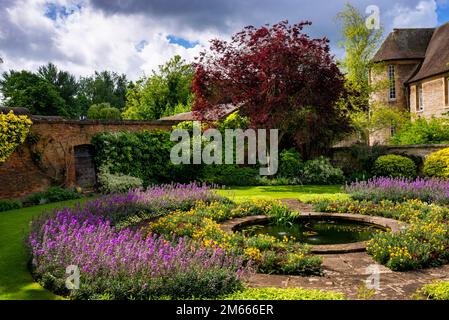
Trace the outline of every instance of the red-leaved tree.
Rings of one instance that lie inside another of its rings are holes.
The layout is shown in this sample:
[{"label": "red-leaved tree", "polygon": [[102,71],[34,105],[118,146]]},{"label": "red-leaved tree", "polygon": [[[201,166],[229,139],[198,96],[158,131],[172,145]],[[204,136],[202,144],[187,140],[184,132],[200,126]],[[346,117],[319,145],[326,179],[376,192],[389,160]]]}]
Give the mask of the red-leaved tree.
[{"label": "red-leaved tree", "polygon": [[234,35],[230,42],[216,39],[211,41],[210,49],[201,53],[195,65],[196,71],[193,83],[193,89],[195,96],[193,110],[200,120],[202,115],[213,113],[219,104],[230,103],[240,106],[240,113],[249,117],[254,128],[275,128],[280,130],[281,141],[283,145],[295,145],[306,157],[320,152],[341,134],[349,131],[349,122],[347,117],[335,104],[344,92],[344,78],[330,53],[327,39],[312,39],[302,31],[311,22],[302,22],[291,26],[287,20],[274,25],[257,28],[250,26]]}]

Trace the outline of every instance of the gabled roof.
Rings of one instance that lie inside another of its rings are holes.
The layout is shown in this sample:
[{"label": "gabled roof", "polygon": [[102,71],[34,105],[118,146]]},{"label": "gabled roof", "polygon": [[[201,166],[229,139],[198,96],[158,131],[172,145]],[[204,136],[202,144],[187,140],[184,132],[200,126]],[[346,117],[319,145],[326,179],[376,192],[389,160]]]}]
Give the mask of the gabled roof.
[{"label": "gabled roof", "polygon": [[407,82],[412,82],[416,81],[436,75],[444,73],[449,71],[449,22],[436,29],[433,35],[429,44],[425,55],[425,59],[420,69],[416,75],[411,79]]},{"label": "gabled roof", "polygon": [[374,62],[379,62],[392,60],[415,59],[424,59],[428,45],[435,30],[434,28],[417,28],[415,29],[395,29],[391,32],[375,55],[373,59]]},{"label": "gabled roof", "polygon": [[[216,121],[222,119],[235,112],[239,108],[232,104],[221,104],[216,107],[213,112],[209,112],[204,115],[204,119],[210,121]],[[166,117],[161,118],[158,120],[167,121],[180,121],[178,122],[187,121],[194,121],[198,119],[194,112],[184,112],[186,113],[181,113]]]}]

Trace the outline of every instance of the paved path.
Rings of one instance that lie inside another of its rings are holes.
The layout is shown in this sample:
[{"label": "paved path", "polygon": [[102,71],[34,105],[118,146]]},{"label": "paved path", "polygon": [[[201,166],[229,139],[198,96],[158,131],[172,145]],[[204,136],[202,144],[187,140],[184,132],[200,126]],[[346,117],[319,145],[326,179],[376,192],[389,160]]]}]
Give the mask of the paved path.
[{"label": "paved path", "polygon": [[[371,299],[397,300],[412,299],[417,289],[421,288],[425,284],[430,283],[437,279],[449,280],[449,265],[436,268],[431,268],[423,270],[406,272],[395,272],[377,263],[365,252],[359,252],[357,253],[333,254],[322,255],[323,259],[324,276],[311,276],[307,277],[297,276],[270,275],[258,274],[252,276],[249,280],[249,285],[255,287],[299,287],[328,290],[332,290],[344,293],[350,299],[357,299],[359,290],[371,274],[367,267],[373,266],[377,267],[380,272],[380,288]],[[300,202],[294,199],[283,200],[291,209],[303,212],[312,212],[311,206]]]}]

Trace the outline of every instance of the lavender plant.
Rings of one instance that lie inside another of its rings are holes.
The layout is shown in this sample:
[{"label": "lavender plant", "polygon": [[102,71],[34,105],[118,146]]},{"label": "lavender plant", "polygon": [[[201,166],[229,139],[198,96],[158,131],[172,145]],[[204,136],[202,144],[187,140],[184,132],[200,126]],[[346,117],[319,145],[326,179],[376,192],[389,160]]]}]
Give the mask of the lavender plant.
[{"label": "lavender plant", "polygon": [[[117,229],[113,227],[103,211],[94,213],[88,208],[66,209],[56,210],[51,217],[42,217],[33,221],[28,241],[32,259],[31,264],[34,275],[46,287],[62,294],[70,294],[65,288],[66,266],[75,265],[80,269],[80,289],[70,292],[71,297],[77,299],[95,299],[99,298],[118,299],[155,299],[161,297],[182,298],[207,298],[216,297],[242,288],[241,279],[245,271],[241,258],[218,249],[214,250],[199,247],[189,240],[181,238],[174,244],[156,235],[147,237],[141,232],[125,228]],[[100,211],[104,208],[97,206]]]},{"label": "lavender plant", "polygon": [[428,179],[422,178],[418,178],[414,180],[402,178],[395,178],[379,177],[367,181],[355,182],[346,187],[346,192],[350,194],[353,199],[358,200],[366,200],[375,202],[379,202],[383,200],[390,200],[396,202],[401,202],[412,199],[417,199],[428,203],[445,204],[449,204],[449,180],[434,178]]},{"label": "lavender plant", "polygon": [[165,215],[176,210],[189,210],[199,201],[206,203],[211,203],[216,201],[223,202],[230,202],[227,198],[220,196],[212,190],[212,186],[205,185],[199,185],[195,183],[189,184],[171,184],[150,186],[146,191],[140,189],[130,190],[128,193],[105,196],[95,201],[89,202],[84,206],[90,212],[106,216],[112,224],[121,224],[127,226],[127,220],[131,219],[134,224],[142,220],[149,219]]}]

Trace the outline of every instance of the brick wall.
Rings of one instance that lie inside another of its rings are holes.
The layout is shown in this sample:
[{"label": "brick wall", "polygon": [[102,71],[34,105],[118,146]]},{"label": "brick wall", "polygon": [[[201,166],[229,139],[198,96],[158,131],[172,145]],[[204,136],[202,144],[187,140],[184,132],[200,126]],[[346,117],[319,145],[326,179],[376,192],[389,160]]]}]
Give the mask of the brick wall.
[{"label": "brick wall", "polygon": [[96,133],[104,132],[155,130],[170,130],[173,125],[177,123],[172,121],[77,121],[47,118],[33,118],[33,124],[30,131],[30,137],[39,137],[38,142],[21,146],[10,156],[6,162],[0,165],[0,199],[20,198],[34,192],[42,191],[52,185],[63,185],[69,188],[75,186],[76,180],[74,150],[75,146],[90,144],[92,138]]},{"label": "brick wall", "polygon": [[[426,79],[419,83],[413,83],[410,87],[410,112],[415,115],[419,117],[424,117],[429,119],[433,116],[438,117],[445,113],[449,112],[449,107],[446,101],[446,86],[445,82],[447,77],[443,76],[439,76]],[[418,111],[417,104],[418,99],[417,94],[417,86],[421,84],[423,91],[423,111]]]}]

